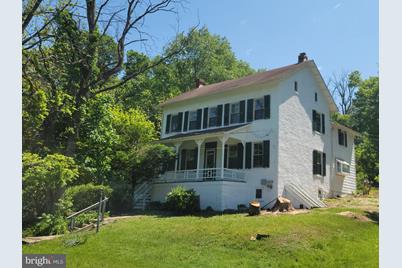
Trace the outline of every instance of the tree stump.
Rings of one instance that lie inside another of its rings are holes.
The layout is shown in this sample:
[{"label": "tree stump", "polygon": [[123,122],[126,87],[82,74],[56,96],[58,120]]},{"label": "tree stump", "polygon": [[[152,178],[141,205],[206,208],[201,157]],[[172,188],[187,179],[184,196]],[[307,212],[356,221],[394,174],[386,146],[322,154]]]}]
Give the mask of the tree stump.
[{"label": "tree stump", "polygon": [[272,209],[273,213],[274,212],[278,210],[281,212],[286,211],[293,211],[294,209],[292,205],[290,200],[283,197],[278,197],[276,202]]},{"label": "tree stump", "polygon": [[259,215],[260,213],[260,203],[257,201],[253,201],[249,203],[249,212],[248,212],[250,216]]}]

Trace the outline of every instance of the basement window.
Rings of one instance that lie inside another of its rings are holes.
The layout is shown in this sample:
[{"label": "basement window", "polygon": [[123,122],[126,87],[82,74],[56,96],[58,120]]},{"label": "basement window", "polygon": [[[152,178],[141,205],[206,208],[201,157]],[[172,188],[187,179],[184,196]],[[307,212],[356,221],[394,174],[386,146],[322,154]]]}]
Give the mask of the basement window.
[{"label": "basement window", "polygon": [[256,189],[256,199],[261,199],[262,197],[262,189]]}]

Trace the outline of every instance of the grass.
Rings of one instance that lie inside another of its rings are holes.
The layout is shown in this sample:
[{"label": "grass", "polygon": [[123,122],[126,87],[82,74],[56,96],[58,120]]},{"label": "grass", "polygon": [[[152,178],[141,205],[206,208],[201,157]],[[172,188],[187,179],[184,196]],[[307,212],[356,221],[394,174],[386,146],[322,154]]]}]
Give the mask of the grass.
[{"label": "grass", "polygon": [[[378,223],[371,221],[362,221],[337,215],[338,212],[347,210],[364,215],[364,210],[353,208],[335,208],[317,209],[305,214],[249,217],[244,214],[238,214],[208,217],[185,216],[181,217],[167,217],[147,216],[125,219],[102,227],[98,234],[90,233],[85,235],[85,242],[74,246],[66,246],[65,242],[67,238],[45,241],[29,246],[23,246],[23,253],[67,253],[67,267],[378,267]],[[253,241],[249,238],[257,233],[269,234],[271,237],[261,240]]]}]

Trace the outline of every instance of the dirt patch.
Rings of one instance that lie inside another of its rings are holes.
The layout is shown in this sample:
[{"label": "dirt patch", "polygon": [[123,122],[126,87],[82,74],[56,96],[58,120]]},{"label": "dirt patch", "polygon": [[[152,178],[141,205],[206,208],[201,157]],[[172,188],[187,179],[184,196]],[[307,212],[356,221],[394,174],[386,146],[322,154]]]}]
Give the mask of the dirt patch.
[{"label": "dirt patch", "polygon": [[293,215],[309,213],[312,210],[304,209],[295,209],[291,211],[285,211],[281,212],[277,210],[277,211],[274,212],[270,211],[264,211],[266,210],[261,211],[261,215],[265,216],[266,215],[278,216],[279,215]]},{"label": "dirt patch", "polygon": [[371,219],[364,215],[359,214],[349,211],[346,211],[342,212],[336,214],[339,215],[350,218],[365,222],[369,221],[373,221]]}]

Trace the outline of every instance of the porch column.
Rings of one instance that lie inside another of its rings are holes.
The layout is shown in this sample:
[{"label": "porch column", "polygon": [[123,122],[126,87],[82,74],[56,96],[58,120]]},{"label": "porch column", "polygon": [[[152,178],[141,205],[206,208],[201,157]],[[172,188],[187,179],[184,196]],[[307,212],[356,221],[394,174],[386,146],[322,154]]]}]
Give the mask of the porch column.
[{"label": "porch column", "polygon": [[197,145],[197,171],[196,176],[198,180],[200,178],[199,173],[201,162],[200,158],[201,154],[201,147],[204,141],[203,139],[201,140],[195,140],[195,141]]},{"label": "porch column", "polygon": [[224,177],[224,164],[225,156],[224,158],[225,152],[225,144],[228,139],[228,137],[224,136],[221,138],[220,139],[222,148],[221,146],[221,178],[223,181]]},{"label": "porch column", "polygon": [[180,155],[180,147],[182,143],[180,142],[178,143],[176,143],[174,144],[175,148],[176,155],[175,160],[175,167],[174,172],[175,170],[174,176],[175,180],[176,178],[178,162],[179,159],[178,159]]},{"label": "porch column", "polygon": [[243,148],[243,158],[242,156],[243,161],[242,166],[244,170],[245,168],[245,163],[246,159],[245,161],[246,156],[246,152],[245,148],[246,142],[243,140],[241,140],[241,141]]}]

